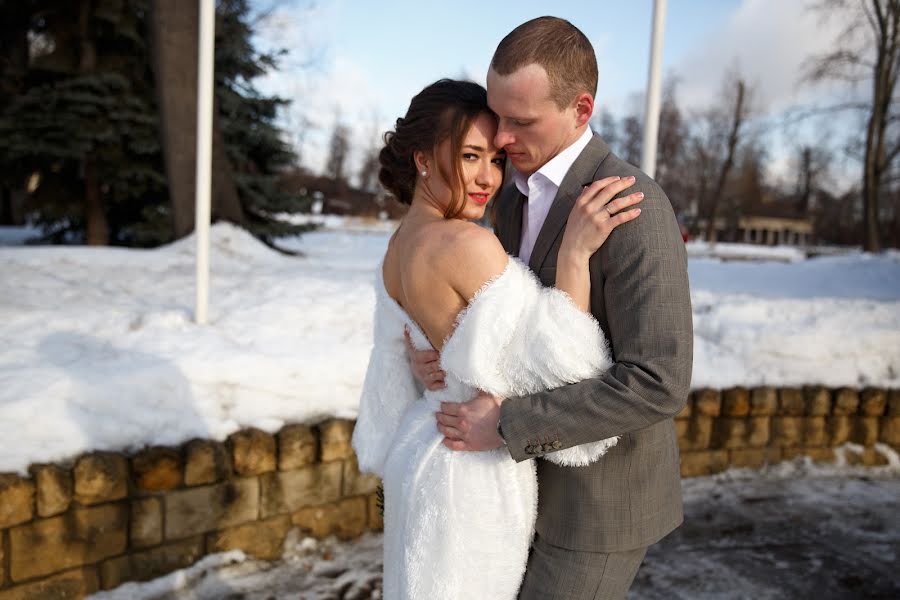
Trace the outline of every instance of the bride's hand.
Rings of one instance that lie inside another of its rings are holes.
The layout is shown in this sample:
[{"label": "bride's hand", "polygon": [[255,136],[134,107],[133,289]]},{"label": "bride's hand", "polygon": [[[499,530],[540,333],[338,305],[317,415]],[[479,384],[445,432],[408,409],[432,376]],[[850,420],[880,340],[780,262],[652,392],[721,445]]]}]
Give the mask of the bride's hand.
[{"label": "bride's hand", "polygon": [[623,210],[640,202],[644,195],[640,192],[612,200],[615,195],[633,185],[636,179],[632,176],[623,178],[615,177],[605,178],[594,182],[585,188],[577,200],[569,216],[560,250],[560,255],[580,263],[585,262],[595,253],[606,240],[614,228],[637,217],[641,213],[639,208]]}]

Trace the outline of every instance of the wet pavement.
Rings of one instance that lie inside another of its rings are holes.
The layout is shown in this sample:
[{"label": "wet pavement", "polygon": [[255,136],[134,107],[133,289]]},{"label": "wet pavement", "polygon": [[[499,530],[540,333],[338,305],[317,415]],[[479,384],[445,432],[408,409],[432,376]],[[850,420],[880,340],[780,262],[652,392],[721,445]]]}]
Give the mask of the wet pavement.
[{"label": "wet pavement", "polygon": [[[649,550],[627,600],[854,599],[900,599],[900,461],[894,453],[891,468],[820,467],[801,459],[762,471],[735,470],[714,476],[684,480],[685,520],[681,527]],[[381,598],[381,534],[368,534],[352,542],[306,540],[294,530],[286,543],[284,557],[275,563],[223,556],[208,558],[209,566],[199,565],[145,584],[127,584],[110,593],[98,594],[97,600],[223,600],[360,600]]]},{"label": "wet pavement", "polygon": [[810,599],[900,598],[900,477],[860,474],[838,476],[767,478],[685,480],[685,524],[649,550],[628,599]]}]

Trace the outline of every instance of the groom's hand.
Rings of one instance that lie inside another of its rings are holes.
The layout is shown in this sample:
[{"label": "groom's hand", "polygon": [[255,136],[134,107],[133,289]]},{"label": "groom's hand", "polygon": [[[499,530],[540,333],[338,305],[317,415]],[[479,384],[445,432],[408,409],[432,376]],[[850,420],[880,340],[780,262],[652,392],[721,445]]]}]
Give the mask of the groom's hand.
[{"label": "groom's hand", "polygon": [[497,428],[500,417],[500,404],[502,399],[481,391],[477,397],[467,403],[441,403],[441,412],[437,413],[438,429],[445,437],[443,444],[453,450],[481,451],[494,449],[504,445],[504,441],[498,433]]}]

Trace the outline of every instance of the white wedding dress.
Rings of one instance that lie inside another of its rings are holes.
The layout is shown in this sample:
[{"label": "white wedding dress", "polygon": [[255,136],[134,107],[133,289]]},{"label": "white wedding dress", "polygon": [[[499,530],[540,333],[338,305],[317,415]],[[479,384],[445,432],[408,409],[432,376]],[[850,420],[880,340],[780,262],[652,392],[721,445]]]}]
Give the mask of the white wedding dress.
[{"label": "white wedding dress", "polygon": [[[483,452],[453,451],[444,446],[434,418],[442,402],[466,402],[483,390],[504,398],[524,395],[597,376],[611,365],[607,343],[595,319],[577,308],[563,291],[544,287],[521,261],[512,257],[504,271],[483,286],[460,315],[441,352],[441,367],[446,373],[446,389],[419,394],[404,345],[404,326],[408,327],[417,349],[432,349],[423,331],[385,291],[381,266],[377,269],[374,341],[352,442],[362,470],[382,477],[385,494],[384,535],[384,596],[386,600],[500,600],[516,598],[524,573],[536,515],[537,487],[534,461],[515,462],[505,448]],[[596,460],[617,442],[617,437],[553,452],[543,458],[565,465],[582,466]]]}]

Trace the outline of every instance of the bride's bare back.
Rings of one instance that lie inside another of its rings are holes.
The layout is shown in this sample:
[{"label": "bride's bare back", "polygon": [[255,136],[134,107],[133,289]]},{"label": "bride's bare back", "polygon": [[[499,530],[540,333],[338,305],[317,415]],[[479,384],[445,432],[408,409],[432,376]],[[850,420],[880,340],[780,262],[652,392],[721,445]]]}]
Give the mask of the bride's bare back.
[{"label": "bride's bare back", "polygon": [[391,239],[384,259],[383,276],[386,291],[422,329],[435,348],[440,351],[444,342],[452,332],[458,315],[466,306],[468,301],[483,284],[504,269],[508,258],[496,237],[489,231],[471,222],[455,219],[449,219],[422,223],[403,223]]}]

